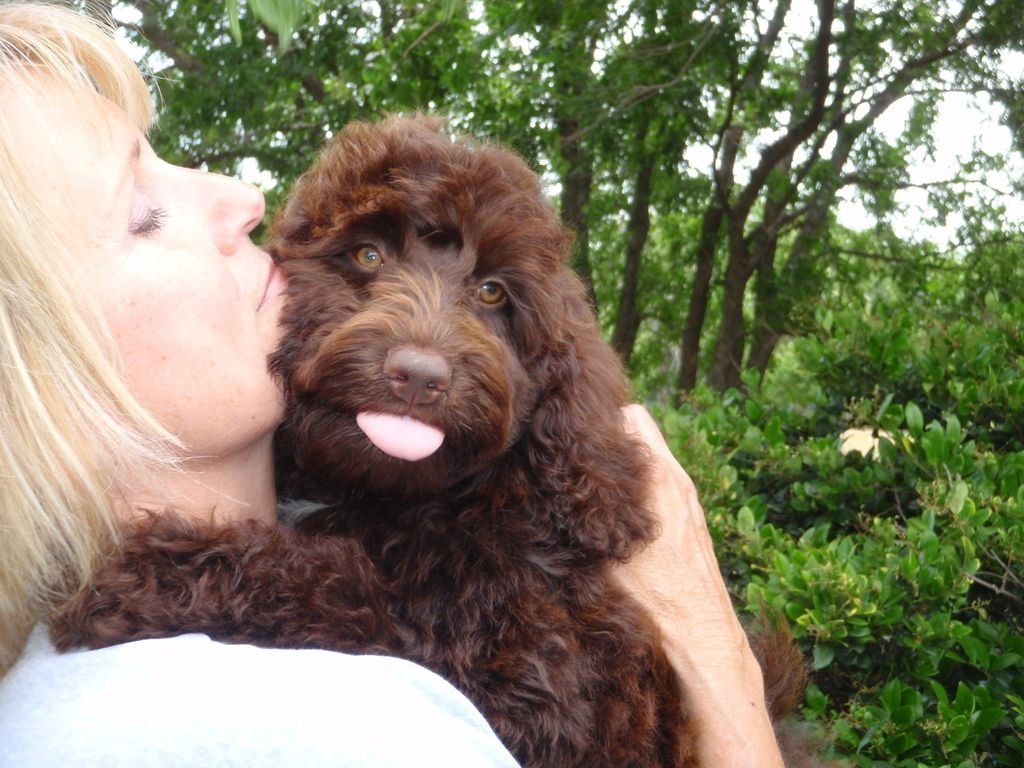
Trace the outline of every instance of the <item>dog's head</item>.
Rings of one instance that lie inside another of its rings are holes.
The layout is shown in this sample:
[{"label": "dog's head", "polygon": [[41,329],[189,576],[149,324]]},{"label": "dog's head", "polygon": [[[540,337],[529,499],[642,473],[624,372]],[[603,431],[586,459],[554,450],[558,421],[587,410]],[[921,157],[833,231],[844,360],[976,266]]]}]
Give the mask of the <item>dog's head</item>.
[{"label": "dog's head", "polygon": [[378,494],[414,496],[440,491],[490,465],[515,447],[533,452],[533,461],[563,461],[572,441],[627,399],[627,388],[617,360],[601,340],[582,285],[566,264],[572,237],[544,195],[537,177],[513,152],[490,145],[449,139],[436,119],[417,117],[349,125],[331,141],[314,167],[299,180],[287,206],[272,227],[269,247],[287,275],[289,300],[284,314],[285,340],[271,363],[284,380],[291,408],[282,439],[301,469],[327,491],[358,487]]}]

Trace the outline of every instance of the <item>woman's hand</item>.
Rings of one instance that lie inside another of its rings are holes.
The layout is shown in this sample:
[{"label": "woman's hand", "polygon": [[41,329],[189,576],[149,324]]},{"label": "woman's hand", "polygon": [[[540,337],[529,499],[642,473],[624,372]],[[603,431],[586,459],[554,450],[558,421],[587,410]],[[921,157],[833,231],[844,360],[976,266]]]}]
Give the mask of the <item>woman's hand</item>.
[{"label": "woman's hand", "polygon": [[645,442],[653,458],[651,499],[661,530],[658,538],[626,563],[616,568],[615,575],[621,585],[650,611],[662,633],[665,650],[675,668],[693,716],[700,723],[702,763],[727,768],[783,768],[765,703],[763,677],[734,610],[713,550],[713,545],[693,482],[672,455],[651,415],[636,404],[623,410],[627,430]]}]

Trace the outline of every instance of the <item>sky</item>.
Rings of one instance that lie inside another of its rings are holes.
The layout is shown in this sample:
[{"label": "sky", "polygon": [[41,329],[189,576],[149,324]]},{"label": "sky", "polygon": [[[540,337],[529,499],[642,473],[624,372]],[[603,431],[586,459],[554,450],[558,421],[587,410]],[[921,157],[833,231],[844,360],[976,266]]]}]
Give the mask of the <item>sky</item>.
[{"label": "sky", "polygon": [[[1019,180],[1024,179],[1024,160],[1012,149],[1012,137],[1009,129],[999,123],[1000,107],[992,104],[985,95],[953,93],[944,96],[935,128],[935,154],[931,158],[923,148],[913,154],[910,172],[912,184],[925,184],[950,178],[954,171],[968,156],[972,147],[977,146],[992,154],[1003,154],[1010,158],[1009,172],[992,173],[985,178],[987,185],[1006,192],[1002,198],[1011,221],[1024,224],[1024,201],[1019,192],[1014,192],[1011,176]],[[893,221],[896,234],[907,239],[932,241],[941,247],[949,247],[960,220],[954,215],[942,227],[925,222],[928,203],[925,189],[911,188],[897,192],[897,199],[904,207],[904,211]],[[844,225],[854,229],[871,228],[875,219],[848,193],[838,211],[838,218]],[[877,124],[880,132],[893,139],[904,129],[911,100],[906,98],[891,106]],[[1008,58],[1008,65],[1024,73],[1024,54]]]}]

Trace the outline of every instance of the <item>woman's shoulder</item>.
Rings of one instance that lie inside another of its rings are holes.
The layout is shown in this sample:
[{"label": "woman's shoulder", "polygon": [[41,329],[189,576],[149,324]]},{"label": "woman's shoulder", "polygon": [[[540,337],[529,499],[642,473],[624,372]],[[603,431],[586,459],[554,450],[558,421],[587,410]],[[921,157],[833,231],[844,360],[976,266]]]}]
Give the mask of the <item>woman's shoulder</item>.
[{"label": "woman's shoulder", "polygon": [[198,634],[128,643],[104,649],[56,653],[41,627],[34,632],[24,655],[0,684],[0,766],[66,765],[71,755],[75,765],[166,765],[171,763],[261,766],[333,764],[379,766],[430,765],[514,766],[481,716],[463,696],[436,675],[412,663],[388,657],[355,656],[320,650],[286,650],[222,644]]}]

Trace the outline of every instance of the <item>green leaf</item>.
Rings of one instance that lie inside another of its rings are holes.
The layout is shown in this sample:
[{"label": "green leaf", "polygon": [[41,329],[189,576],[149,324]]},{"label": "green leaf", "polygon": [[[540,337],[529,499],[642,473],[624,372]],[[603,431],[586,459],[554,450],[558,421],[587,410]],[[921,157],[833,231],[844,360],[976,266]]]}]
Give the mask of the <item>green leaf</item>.
[{"label": "green leaf", "polygon": [[960,480],[955,483],[946,503],[947,509],[955,515],[959,514],[963,508],[969,494],[969,489],[966,483]]},{"label": "green leaf", "polygon": [[905,405],[904,414],[908,428],[915,433],[920,432],[923,428],[924,423],[922,411],[914,402],[910,402]]},{"label": "green leaf", "polygon": [[737,518],[736,523],[738,532],[744,536],[751,537],[755,535],[757,530],[757,524],[752,510],[748,506],[744,505],[737,514]]},{"label": "green leaf", "polygon": [[989,653],[988,646],[981,640],[973,636],[966,636],[959,639],[959,643],[964,650],[971,663],[983,670],[989,669]]},{"label": "green leaf", "polygon": [[242,37],[239,19],[239,11],[238,0],[226,0],[226,5],[228,13],[230,32],[236,44],[241,44]]},{"label": "green leaf", "polygon": [[893,393],[888,393],[879,407],[876,414],[876,420],[880,423],[882,422],[894,398]]},{"label": "green leaf", "polygon": [[451,22],[455,15],[462,5],[463,0],[442,0],[441,8],[442,10],[442,18],[445,24]]},{"label": "green leaf", "polygon": [[769,421],[766,426],[763,433],[766,440],[773,446],[784,446],[786,440],[781,421],[778,417],[773,416]]},{"label": "green leaf", "polygon": [[888,712],[892,713],[901,705],[903,684],[898,680],[892,680],[883,687],[880,694],[880,698],[883,705]]},{"label": "green leaf", "polygon": [[959,713],[969,714],[973,712],[975,707],[975,698],[969,687],[961,681],[958,685],[956,696],[953,702],[954,707]]},{"label": "green leaf", "polygon": [[290,47],[292,38],[295,30],[302,19],[308,0],[249,0],[254,14],[258,18],[277,34],[279,42],[278,49],[282,53]]},{"label": "green leaf", "polygon": [[812,670],[817,671],[821,670],[832,664],[835,654],[835,649],[829,646],[818,643],[814,646],[813,653]]},{"label": "green leaf", "polygon": [[763,416],[764,410],[754,399],[747,399],[744,404],[744,408],[748,419],[755,422],[760,420]]},{"label": "green leaf", "polygon": [[952,415],[947,418],[946,429],[946,434],[950,441],[959,444],[963,438],[963,432],[961,424],[955,415]]},{"label": "green leaf", "polygon": [[903,705],[894,710],[891,715],[891,720],[894,724],[905,728],[914,724],[918,718],[918,714],[916,708],[910,705]]},{"label": "green leaf", "polygon": [[971,724],[969,718],[963,715],[956,715],[947,722],[946,729],[946,734],[945,741],[948,746],[956,746],[965,740],[969,734],[971,729]]},{"label": "green leaf", "polygon": [[940,709],[949,705],[949,701],[948,694],[942,685],[936,680],[930,680],[929,683],[940,707]]},{"label": "green leaf", "polygon": [[989,707],[976,712],[973,724],[973,730],[978,735],[985,735],[1005,718],[1007,713],[1000,707]]}]

